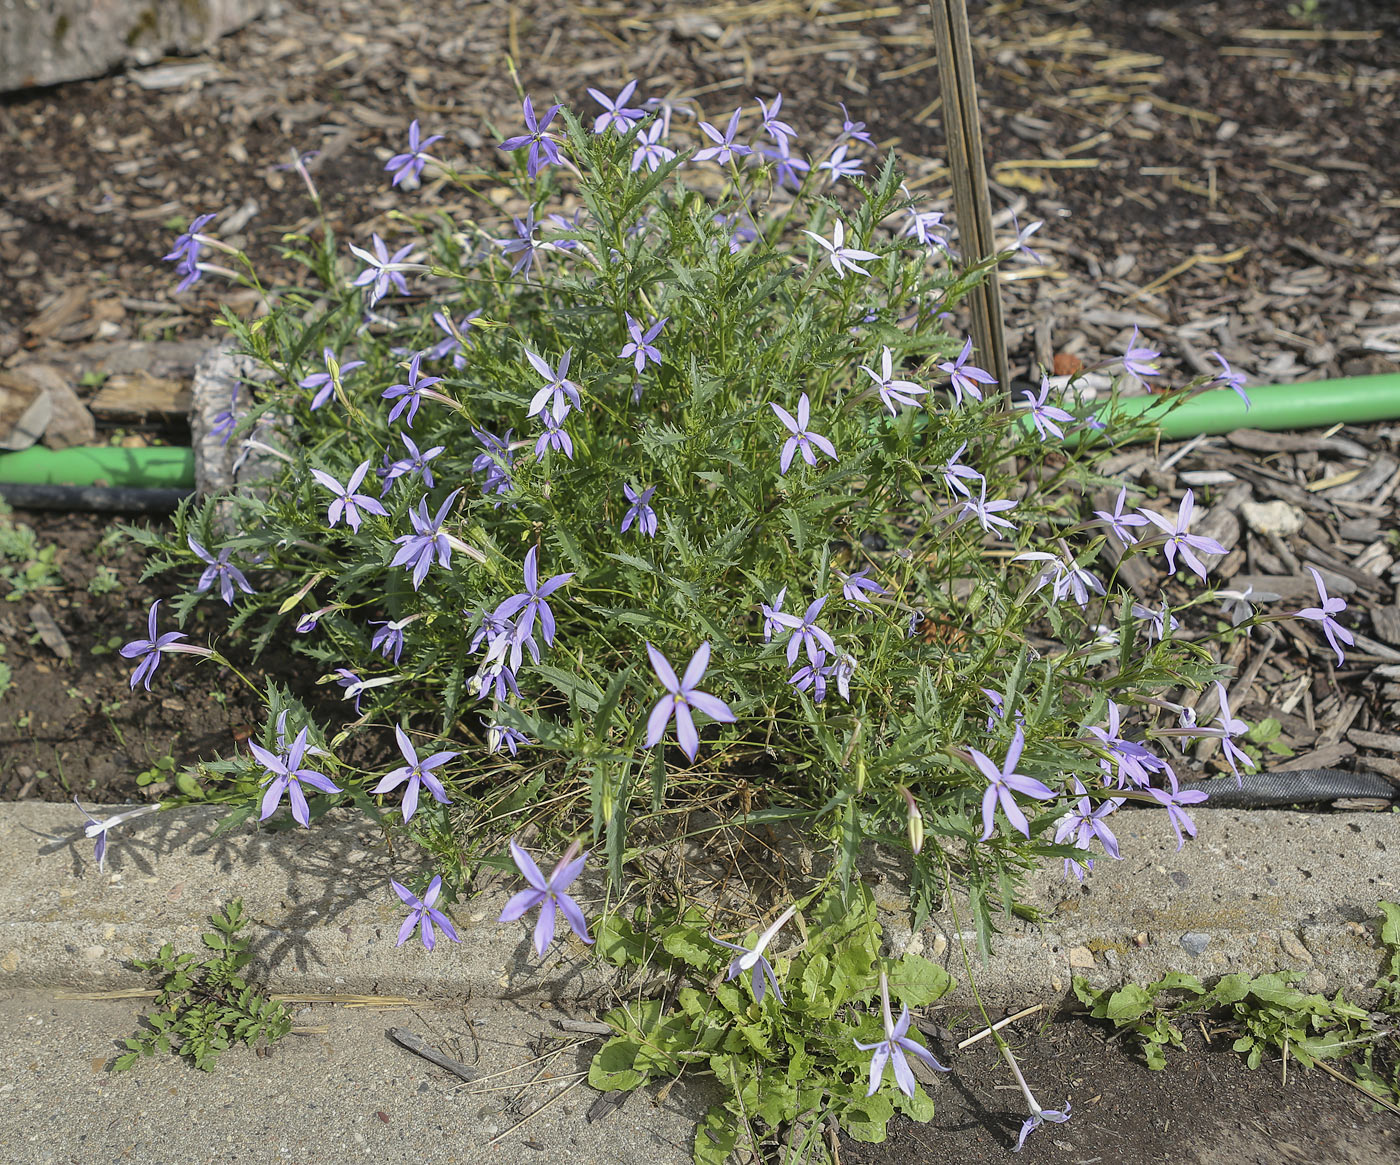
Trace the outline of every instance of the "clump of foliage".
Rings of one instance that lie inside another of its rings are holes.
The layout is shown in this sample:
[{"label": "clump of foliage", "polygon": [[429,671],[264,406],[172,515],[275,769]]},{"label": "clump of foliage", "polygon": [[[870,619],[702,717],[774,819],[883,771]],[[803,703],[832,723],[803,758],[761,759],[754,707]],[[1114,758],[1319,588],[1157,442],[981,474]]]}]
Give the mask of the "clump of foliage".
[{"label": "clump of foliage", "polygon": [[[698,1127],[693,1156],[698,1165],[722,1165],[734,1150],[784,1143],[796,1159],[825,1155],[818,1138],[827,1116],[833,1116],[851,1137],[872,1143],[885,1139],[887,1122],[897,1111],[922,1122],[933,1118],[933,1101],[921,1086],[908,1095],[894,1087],[866,1095],[871,1055],[857,1048],[881,1039],[878,979],[881,930],[869,892],[859,887],[846,903],[838,891],[828,892],[796,917],[805,938],[772,964],[783,985],[781,1003],[771,989],[757,1002],[746,974],[723,982],[729,957],[708,935],[705,913],[697,907],[677,907],[629,919],[615,913],[601,924],[597,938],[600,954],[618,966],[640,968],[646,981],[667,983],[666,997],[638,999],[615,1008],[604,1017],[617,1033],[598,1050],[590,1066],[589,1083],[602,1091],[635,1089],[653,1080],[699,1074],[711,1075],[727,1094]],[[912,1008],[926,1007],[949,991],[953,981],[940,966],[908,952],[888,967],[889,996]]]},{"label": "clump of foliage", "polygon": [[1258,1068],[1266,1056],[1289,1056],[1308,1068],[1320,1060],[1348,1059],[1357,1080],[1373,1094],[1400,1104],[1400,1048],[1395,1035],[1400,1018],[1400,906],[1383,900],[1380,939],[1389,959],[1387,969],[1375,985],[1382,997],[1379,1009],[1373,1012],[1347,1001],[1340,990],[1332,999],[1293,986],[1305,976],[1299,971],[1285,971],[1252,977],[1241,974],[1226,975],[1208,990],[1196,976],[1172,971],[1151,984],[1095,989],[1081,976],[1073,980],[1074,993],[1094,1018],[1108,1020],[1138,1046],[1150,1068],[1160,1070],[1167,1066],[1166,1048],[1183,1046],[1181,1020],[1208,1015],[1213,1023],[1238,1033],[1233,1045],[1251,1069]]},{"label": "clump of foliage", "polygon": [[201,960],[196,953],[175,953],[172,944],[164,944],[154,959],[132,961],[136,969],[156,973],[161,987],[154,1004],[159,1010],[143,1018],[148,1027],[121,1041],[128,1050],[117,1057],[112,1066],[115,1071],[130,1070],[140,1058],[173,1051],[206,1072],[212,1070],[220,1055],[237,1041],[253,1047],[260,1038],[271,1044],[291,1031],[291,1019],[281,1002],[273,1002],[247,981],[241,973],[253,957],[248,949],[251,941],[238,935],[246,923],[241,899],[236,899],[209,917],[214,930],[201,935],[204,946],[213,954]]}]

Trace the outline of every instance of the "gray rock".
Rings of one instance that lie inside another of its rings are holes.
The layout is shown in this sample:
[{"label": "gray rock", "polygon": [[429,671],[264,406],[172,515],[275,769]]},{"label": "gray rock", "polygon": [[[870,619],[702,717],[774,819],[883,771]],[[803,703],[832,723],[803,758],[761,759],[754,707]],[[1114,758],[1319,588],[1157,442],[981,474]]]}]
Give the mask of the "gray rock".
[{"label": "gray rock", "polygon": [[1193,956],[1199,956],[1203,954],[1210,941],[1210,935],[1200,932],[1188,932],[1181,937],[1178,944]]},{"label": "gray rock", "polygon": [[262,15],[269,8],[269,0],[25,0],[0,0],[0,92],[53,84],[100,75],[123,65],[154,63],[170,53],[194,53],[209,49],[218,38]]},{"label": "gray rock", "polygon": [[57,450],[93,443],[96,436],[96,425],[94,419],[73,388],[67,375],[59,368],[45,363],[24,363],[12,369],[12,375],[22,377],[36,384],[48,394],[51,405],[51,414],[43,434],[44,445]]}]

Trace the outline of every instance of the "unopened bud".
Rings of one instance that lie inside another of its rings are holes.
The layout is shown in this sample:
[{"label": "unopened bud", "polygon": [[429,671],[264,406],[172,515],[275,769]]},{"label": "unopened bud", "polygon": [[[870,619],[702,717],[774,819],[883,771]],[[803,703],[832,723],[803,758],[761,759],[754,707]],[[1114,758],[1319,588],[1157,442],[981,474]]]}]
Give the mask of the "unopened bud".
[{"label": "unopened bud", "polygon": [[912,852],[916,855],[920,853],[924,842],[924,821],[920,810],[910,790],[903,786],[899,786],[899,790],[906,801],[908,811],[907,826]]}]

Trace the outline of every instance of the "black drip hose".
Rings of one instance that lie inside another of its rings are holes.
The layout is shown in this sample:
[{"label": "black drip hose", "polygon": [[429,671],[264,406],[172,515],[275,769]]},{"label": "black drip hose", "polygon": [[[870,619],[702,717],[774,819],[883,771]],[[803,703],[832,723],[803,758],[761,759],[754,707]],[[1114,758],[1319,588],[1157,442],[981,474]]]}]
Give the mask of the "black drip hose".
[{"label": "black drip hose", "polygon": [[174,512],[181,500],[192,492],[188,489],[84,486],[39,484],[0,483],[0,497],[14,508],[73,511],[92,511],[155,514]]},{"label": "black drip hose", "polygon": [[1206,791],[1209,795],[1204,807],[1217,808],[1266,808],[1305,804],[1320,804],[1349,799],[1381,800],[1400,803],[1400,784],[1378,773],[1325,769],[1245,773],[1238,782],[1234,776],[1182,783],[1183,788]]}]

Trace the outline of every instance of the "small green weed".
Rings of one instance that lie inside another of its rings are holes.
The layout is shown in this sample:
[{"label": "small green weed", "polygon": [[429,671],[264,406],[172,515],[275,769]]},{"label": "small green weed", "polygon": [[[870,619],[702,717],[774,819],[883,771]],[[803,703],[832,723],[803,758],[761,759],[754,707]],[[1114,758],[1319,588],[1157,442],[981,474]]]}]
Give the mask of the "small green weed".
[{"label": "small green weed", "polygon": [[1160,1070],[1167,1066],[1166,1048],[1184,1046],[1179,1020],[1204,1014],[1237,1033],[1233,1049],[1245,1055],[1248,1068],[1258,1068],[1266,1055],[1289,1055],[1308,1068],[1318,1060],[1349,1059],[1357,1082],[1378,1099],[1393,1104],[1400,1101],[1400,1047],[1395,1033],[1400,1014],[1400,906],[1384,901],[1379,904],[1384,917],[1380,939],[1389,956],[1388,970],[1376,984],[1382,995],[1381,1009],[1374,1013],[1346,1001],[1340,991],[1332,998],[1304,992],[1292,985],[1303,973],[1288,970],[1253,978],[1240,974],[1226,975],[1209,990],[1194,976],[1173,971],[1147,986],[1129,984],[1117,989],[1093,989],[1082,976],[1074,978],[1073,991],[1094,1018],[1107,1019],[1137,1042],[1150,1068]]},{"label": "small green weed", "polygon": [[[819,1135],[825,1117],[832,1114],[851,1137],[864,1142],[884,1141],[887,1123],[897,1110],[917,1122],[931,1120],[935,1104],[920,1087],[911,1098],[891,1086],[866,1096],[871,1055],[855,1045],[881,1040],[878,996],[880,928],[869,892],[855,885],[846,903],[835,889],[797,917],[807,939],[794,954],[772,960],[786,1006],[780,1007],[770,991],[761,1004],[755,1003],[745,973],[730,983],[723,979],[731,954],[707,937],[704,912],[695,906],[655,914],[649,925],[614,912],[602,921],[597,938],[599,952],[617,966],[635,965],[678,986],[667,998],[638,999],[615,1009],[604,1018],[617,1032],[594,1056],[588,1082],[600,1091],[631,1090],[655,1079],[697,1073],[712,1074],[727,1094],[724,1102],[711,1108],[697,1129],[693,1152],[696,1165],[721,1165],[736,1148],[750,1148],[763,1159],[759,1146],[785,1141],[791,1154],[785,1160],[826,1159]],[[888,969],[891,997],[914,1009],[943,997],[954,981],[941,967],[919,956],[906,954]]]},{"label": "small green weed", "polygon": [[163,983],[155,1004],[160,1010],[146,1018],[148,1028],[122,1041],[127,1050],[111,1065],[116,1072],[130,1069],[141,1057],[172,1051],[191,1060],[200,1070],[211,1071],[218,1057],[237,1040],[251,1046],[262,1036],[272,1044],[290,1031],[292,1022],[284,1007],[257,991],[240,974],[252,958],[248,940],[237,936],[245,922],[241,897],[209,917],[215,931],[202,935],[202,942],[214,955],[199,962],[193,953],[174,954],[172,944],[165,944],[155,959],[133,961],[138,970],[158,972]]},{"label": "small green weed", "polygon": [[122,585],[115,571],[105,565],[98,565],[87,585],[88,592],[95,596],[102,596],[120,590]]},{"label": "small green weed", "polygon": [[55,585],[62,580],[54,562],[58,548],[53,545],[41,545],[34,529],[26,524],[14,522],[7,507],[0,511],[0,586],[7,588],[5,596],[7,601],[16,602],[35,592]]}]

